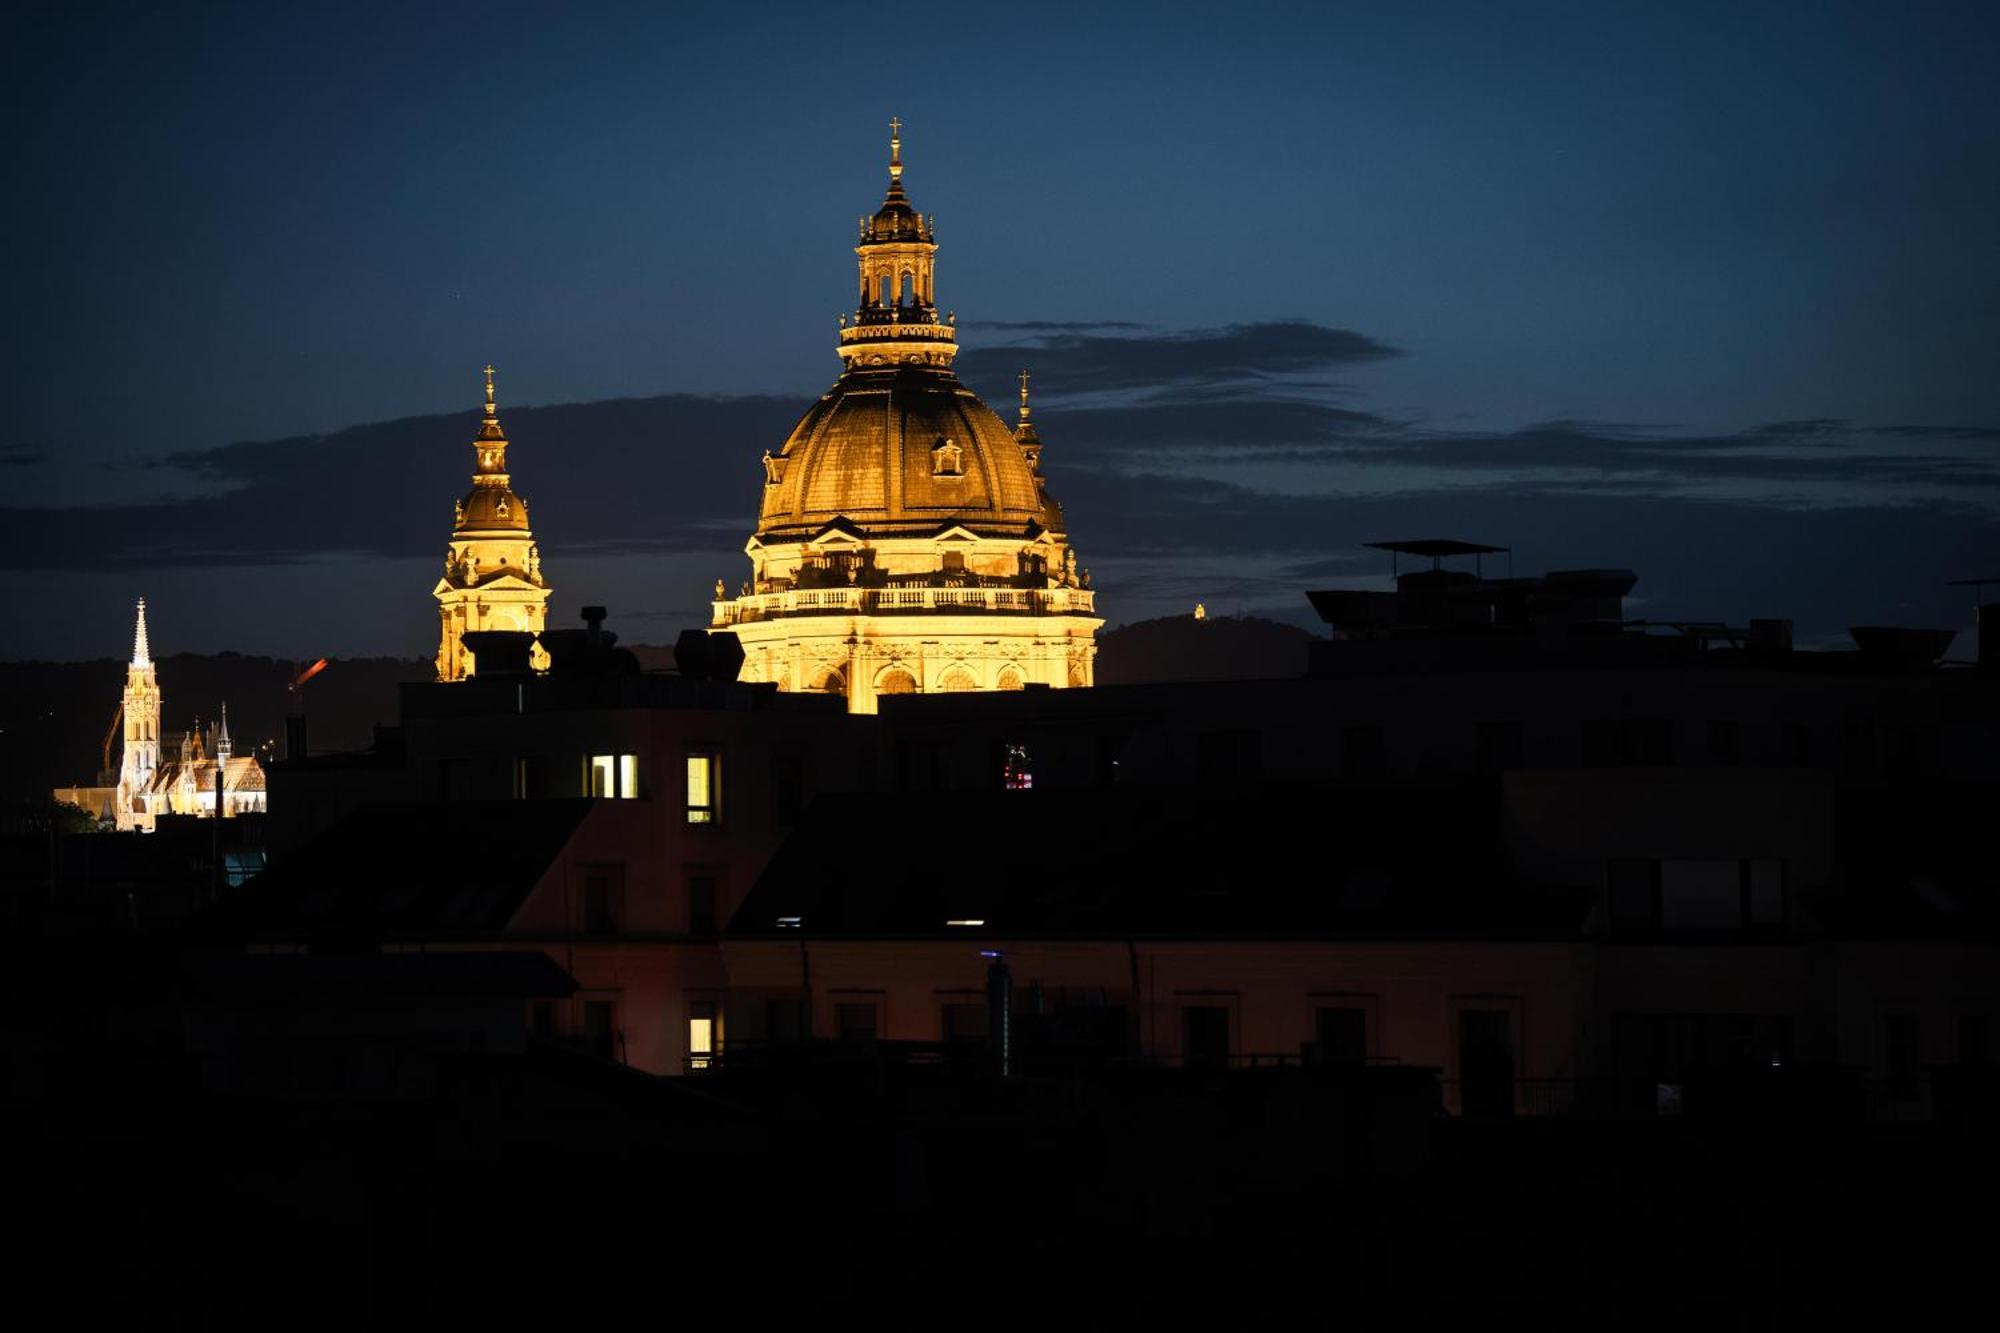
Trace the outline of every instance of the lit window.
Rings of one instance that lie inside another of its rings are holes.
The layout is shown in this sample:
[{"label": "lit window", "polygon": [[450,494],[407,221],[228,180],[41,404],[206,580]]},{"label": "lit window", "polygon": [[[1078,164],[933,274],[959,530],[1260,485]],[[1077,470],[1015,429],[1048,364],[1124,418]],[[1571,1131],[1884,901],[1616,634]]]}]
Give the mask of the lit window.
[{"label": "lit window", "polygon": [[710,1069],[714,1053],[717,1022],[715,1002],[711,1001],[691,1001],[688,1022],[688,1067],[692,1070]]},{"label": "lit window", "polygon": [[633,799],[638,797],[637,757],[633,754],[604,754],[590,756],[587,769],[588,793],[591,797]]},{"label": "lit window", "polygon": [[717,822],[719,802],[719,757],[711,754],[689,754],[686,763],[687,778],[686,803],[687,821],[691,824],[712,824]]},{"label": "lit window", "polygon": [[1028,790],[1033,788],[1032,762],[1028,745],[1020,743],[1009,743],[1004,746],[1002,781],[1003,788],[1007,790]]}]

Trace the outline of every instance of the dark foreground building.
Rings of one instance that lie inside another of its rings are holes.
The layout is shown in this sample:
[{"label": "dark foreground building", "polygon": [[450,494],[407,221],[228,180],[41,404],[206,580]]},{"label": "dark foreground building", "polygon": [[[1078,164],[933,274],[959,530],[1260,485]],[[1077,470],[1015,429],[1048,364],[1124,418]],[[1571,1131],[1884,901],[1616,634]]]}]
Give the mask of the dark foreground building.
[{"label": "dark foreground building", "polygon": [[1942,665],[1943,644],[1858,631],[1852,652],[1799,652],[1779,625],[1643,627],[1624,619],[1617,571],[1498,581],[1421,569],[1386,599],[1316,595],[1330,625],[1303,678],[888,699],[874,719],[735,680],[641,673],[609,651],[558,652],[548,675],[513,672],[484,646],[474,680],[415,687],[374,752],[275,764],[265,873],[231,890],[198,858],[184,909],[119,919],[65,889],[67,869],[16,849],[7,1103],[32,1187],[59,1205],[31,1265],[137,1323],[462,1321],[602,1314],[884,1324],[1432,1327],[1472,1319],[1662,1327],[1851,1325],[1874,1305],[1920,1316],[1979,1266],[1985,1230],[1962,1220],[1995,1184],[1999,915],[1988,831],[2000,745],[1992,665]]}]

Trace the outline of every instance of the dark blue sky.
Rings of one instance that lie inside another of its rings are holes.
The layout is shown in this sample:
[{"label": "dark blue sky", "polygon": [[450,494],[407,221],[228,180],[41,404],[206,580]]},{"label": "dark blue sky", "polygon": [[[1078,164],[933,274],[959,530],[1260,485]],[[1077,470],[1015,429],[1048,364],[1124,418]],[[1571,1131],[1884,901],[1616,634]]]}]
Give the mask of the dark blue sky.
[{"label": "dark blue sky", "polygon": [[[1444,533],[1517,545],[1525,566],[1635,564],[1661,615],[1795,614],[1809,633],[1867,621],[1959,623],[1964,603],[1942,580],[2000,571],[1999,155],[2000,22],[1992,5],[874,6],[536,8],[490,4],[462,9],[217,7],[181,13],[14,6],[7,38],[6,383],[0,592],[62,609],[11,628],[5,655],[114,652],[133,596],[145,591],[180,647],[286,651],[429,650],[430,589],[469,432],[456,416],[332,467],[311,437],[361,423],[466,410],[486,360],[501,366],[503,406],[652,396],[815,395],[834,375],[833,316],[850,305],[852,220],[879,200],[887,116],[903,117],[912,199],[939,217],[941,302],[960,312],[967,378],[997,399],[1017,362],[1044,374],[1050,462],[1113,621],[1210,604],[1297,613],[1303,584],[1372,573],[1349,559],[1360,540]],[[519,476],[558,581],[558,611],[604,599],[636,637],[660,638],[694,615],[713,576],[739,579],[769,410],[696,420],[668,402],[625,440],[577,439],[556,459],[512,418]],[[418,517],[354,511],[413,485],[440,489]],[[1029,320],[1098,326],[1063,331],[981,327]]]}]

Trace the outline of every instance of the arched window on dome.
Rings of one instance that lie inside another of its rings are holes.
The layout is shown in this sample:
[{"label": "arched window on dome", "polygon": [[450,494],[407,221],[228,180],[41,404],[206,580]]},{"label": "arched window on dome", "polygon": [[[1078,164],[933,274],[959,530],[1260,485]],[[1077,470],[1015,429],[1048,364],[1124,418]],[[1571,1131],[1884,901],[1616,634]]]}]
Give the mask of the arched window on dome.
[{"label": "arched window on dome", "polygon": [[890,667],[881,674],[876,683],[876,695],[914,694],[918,692],[918,685],[913,675],[906,669],[899,667]]},{"label": "arched window on dome", "polygon": [[1068,683],[1071,688],[1085,688],[1089,685],[1086,669],[1081,662],[1071,662],[1068,669]]},{"label": "arched window on dome", "polygon": [[938,686],[939,692],[968,692],[978,690],[978,685],[971,672],[962,665],[953,665],[940,679]]},{"label": "arched window on dome", "polygon": [[845,696],[846,691],[846,683],[841,673],[830,668],[824,668],[812,678],[811,692]]},{"label": "arched window on dome", "polygon": [[997,679],[997,688],[1004,691],[1024,689],[1024,678],[1022,672],[1015,666],[1010,664],[1002,668]]}]

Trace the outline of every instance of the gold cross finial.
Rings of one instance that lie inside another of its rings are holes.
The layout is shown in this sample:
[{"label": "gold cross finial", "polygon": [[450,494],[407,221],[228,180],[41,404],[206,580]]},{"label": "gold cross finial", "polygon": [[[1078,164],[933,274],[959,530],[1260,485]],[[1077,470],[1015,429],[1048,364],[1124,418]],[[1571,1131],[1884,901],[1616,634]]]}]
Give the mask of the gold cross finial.
[{"label": "gold cross finial", "polygon": [[900,178],[902,167],[900,159],[900,131],[902,124],[899,118],[892,116],[890,123],[892,133],[890,170],[893,178]]},{"label": "gold cross finial", "polygon": [[489,363],[484,367],[486,412],[489,417],[494,416],[496,409],[495,404],[494,367]]},{"label": "gold cross finial", "polygon": [[1024,422],[1029,417],[1030,372],[1024,368],[1019,374],[1020,390],[1020,416]]}]

